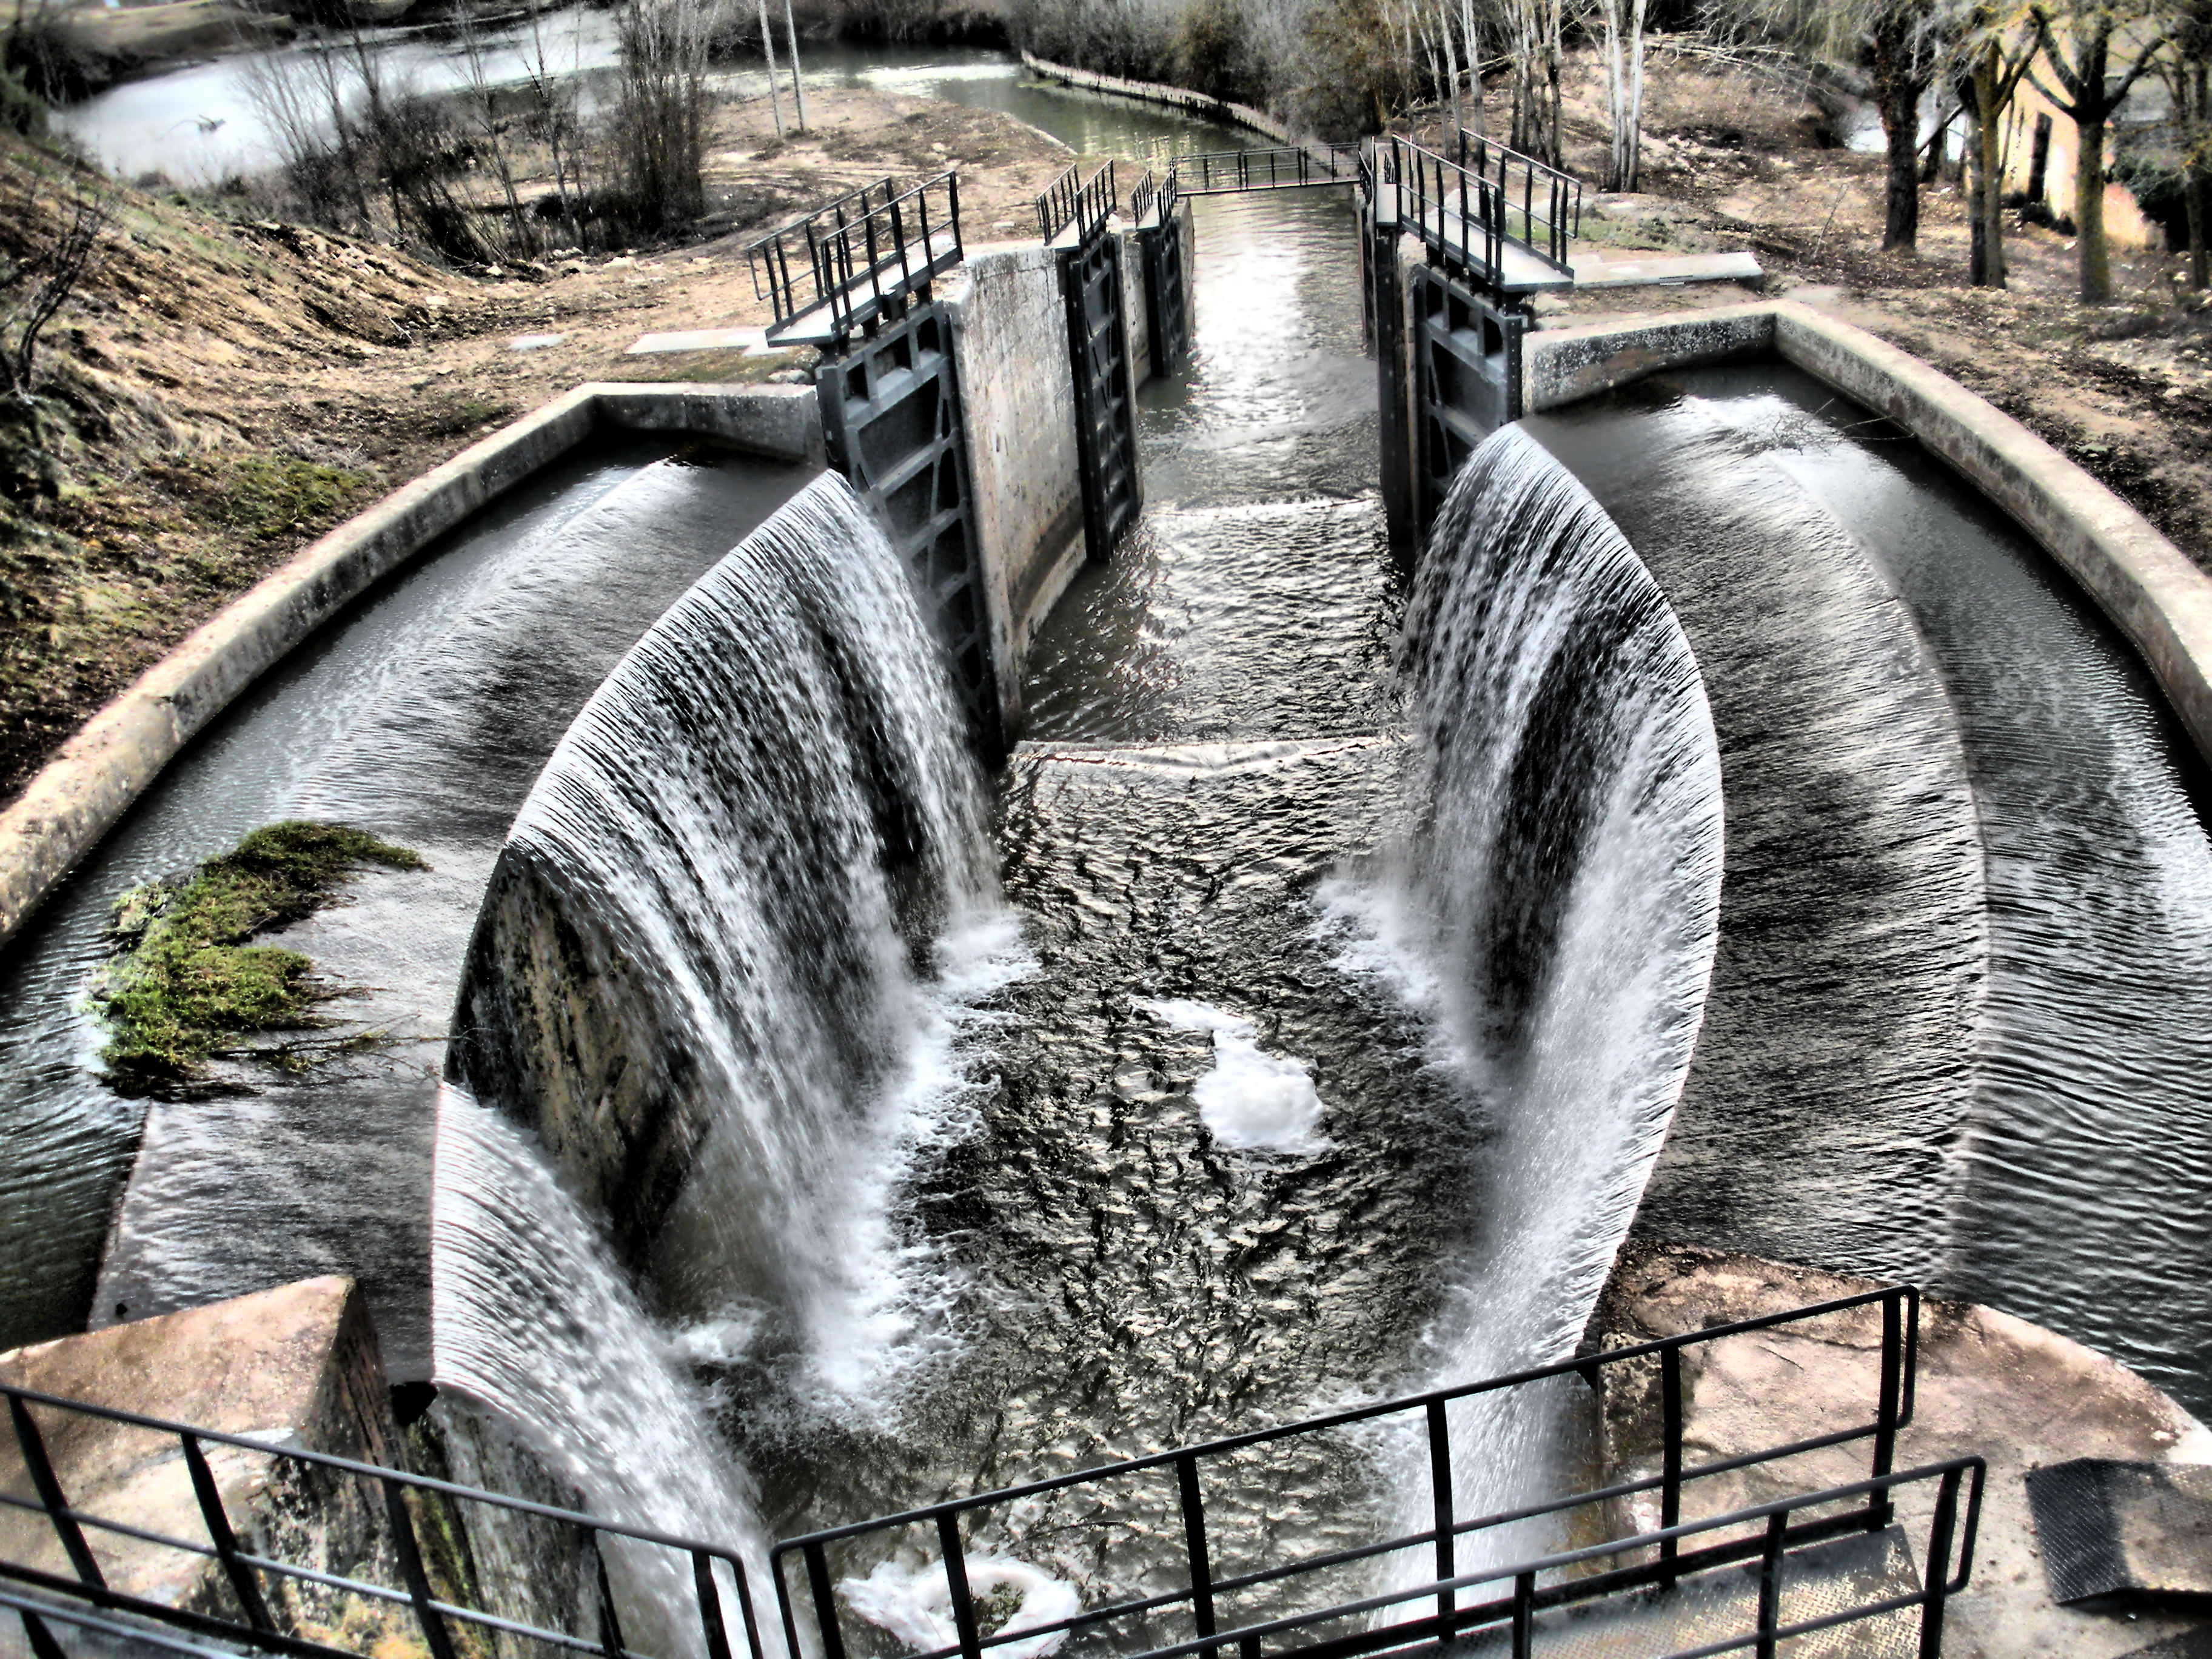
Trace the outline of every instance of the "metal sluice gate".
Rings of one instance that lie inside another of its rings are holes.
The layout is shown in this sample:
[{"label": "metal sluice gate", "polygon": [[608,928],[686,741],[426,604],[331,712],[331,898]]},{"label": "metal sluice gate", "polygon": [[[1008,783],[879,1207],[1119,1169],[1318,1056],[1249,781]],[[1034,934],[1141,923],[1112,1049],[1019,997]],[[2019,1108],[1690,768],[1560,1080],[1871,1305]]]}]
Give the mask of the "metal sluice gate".
[{"label": "metal sluice gate", "polygon": [[[1016,1642],[1136,1659],[1338,1659],[1387,1650],[1528,1656],[1609,1633],[1615,1650],[1660,1655],[1775,1654],[1781,1642],[1847,1625],[1874,1623],[1887,1650],[1939,1656],[1946,1602],[1968,1583],[1985,1470],[1974,1456],[1897,1470],[1897,1437],[1914,1415],[1919,1301],[1914,1288],[1893,1287],[1182,1448],[787,1539],[768,1553],[781,1644],[763,1646],[746,1567],[735,1551],[398,1471],[6,1388],[18,1457],[0,1502],[47,1522],[58,1559],[33,1560],[20,1541],[0,1563],[0,1605],[18,1612],[38,1659],[58,1659],[54,1627],[100,1633],[170,1630],[149,1645],[185,1653],[241,1647],[314,1659],[352,1651],[329,1640],[343,1600],[365,1601],[405,1621],[434,1659],[465,1659],[480,1638],[509,1638],[610,1659],[776,1659],[805,1652],[831,1659],[882,1650],[882,1632],[856,1631],[836,1583],[918,1548],[942,1571],[957,1639],[913,1659],[986,1659]],[[1809,1438],[1693,1465],[1685,1459],[1686,1368],[1694,1349],[1779,1327],[1871,1317],[1880,1322],[1880,1359],[1866,1416]],[[1455,1427],[1486,1397],[1573,1386],[1656,1390],[1657,1469],[1614,1484],[1470,1517],[1457,1512]],[[1271,1447],[1425,1462],[1428,1527],[1359,1546],[1262,1562],[1224,1564],[1208,1503],[1252,1492]],[[1043,1498],[1114,1487],[1130,1539],[1152,1541],[1133,1592],[1046,1622],[985,1624],[970,1560],[1020,1554]],[[205,1539],[167,1534],[74,1506],[62,1488],[44,1436],[86,1421],[174,1443],[188,1468]],[[562,1629],[502,1609],[457,1565],[452,1515],[475,1505],[569,1548],[583,1593]],[[314,1565],[280,1556],[275,1539],[240,1535],[210,1465],[208,1449],[255,1460],[270,1486],[351,1496],[368,1540],[362,1562]],[[1866,1475],[1710,1516],[1686,1512],[1700,1483],[1814,1452],[1864,1443]],[[662,1605],[667,1653],[641,1652],[623,1635],[601,1551],[605,1540],[669,1557],[684,1605]],[[162,1553],[199,1560],[200,1585],[174,1606],[113,1588],[88,1538],[94,1532],[113,1557]],[[1547,1547],[1490,1566],[1482,1542],[1543,1526]],[[1656,1527],[1622,1519],[1656,1498]],[[1906,1511],[1925,1534],[1917,1551],[1905,1531]]]}]

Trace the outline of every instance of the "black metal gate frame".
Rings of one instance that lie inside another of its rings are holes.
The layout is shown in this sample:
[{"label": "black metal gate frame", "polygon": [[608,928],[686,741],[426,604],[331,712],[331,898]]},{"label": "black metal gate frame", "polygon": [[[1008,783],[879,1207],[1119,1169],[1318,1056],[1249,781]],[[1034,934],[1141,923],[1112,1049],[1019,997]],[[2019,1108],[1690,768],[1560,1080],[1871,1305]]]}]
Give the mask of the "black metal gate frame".
[{"label": "black metal gate frame", "polygon": [[1189,349],[1188,301],[1184,279],[1181,195],[1176,173],[1171,169],[1164,181],[1157,181],[1148,169],[1131,192],[1130,210],[1145,264],[1148,354],[1153,375],[1174,374]]},{"label": "black metal gate frame", "polygon": [[[1522,415],[1522,362],[1528,316],[1519,309],[1456,281],[1444,268],[1415,267],[1407,300],[1412,310],[1412,374],[1415,417],[1416,514],[1423,531],[1433,521],[1461,462],[1491,432]],[[1495,363],[1480,337],[1492,330],[1498,337]],[[1486,408],[1468,392],[1495,391]]]},{"label": "black metal gate frame", "polygon": [[1119,205],[1114,164],[1109,161],[1084,181],[1079,164],[1066,169],[1037,200],[1038,222],[1045,241],[1056,253],[1066,325],[1087,556],[1094,562],[1105,560],[1142,507],[1142,479],[1136,442],[1134,386],[1127,342],[1120,239],[1110,234],[1109,220]]},{"label": "black metal gate frame", "polygon": [[946,656],[969,714],[973,740],[986,760],[994,763],[1005,752],[1006,737],[978,535],[966,427],[948,312],[924,291],[876,320],[868,336],[818,365],[817,379],[829,459],[866,500],[904,562]]}]

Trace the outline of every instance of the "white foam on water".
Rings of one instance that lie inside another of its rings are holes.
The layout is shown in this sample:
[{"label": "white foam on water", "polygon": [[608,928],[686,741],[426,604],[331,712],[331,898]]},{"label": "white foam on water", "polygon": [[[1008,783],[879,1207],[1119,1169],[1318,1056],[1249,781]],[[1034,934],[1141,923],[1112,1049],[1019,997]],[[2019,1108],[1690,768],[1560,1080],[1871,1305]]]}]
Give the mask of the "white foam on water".
[{"label": "white foam on water", "polygon": [[[1430,1060],[1487,1130],[1480,1212],[1470,1243],[1450,1262],[1412,1385],[1441,1388],[1551,1362],[1571,1354],[1633,1214],[1686,1075],[1717,943],[1722,837],[1718,751],[1694,658],[1656,583],[1589,494],[1531,439],[1509,428],[1476,450],[1439,518],[1410,617],[1431,808],[1419,834],[1319,890],[1320,925],[1345,972],[1376,981],[1425,1030]],[[1450,1411],[1457,1514],[1469,1519],[1555,1495],[1566,1394],[1539,1388],[1459,1401]],[[1377,1441],[1405,1532],[1431,1525],[1428,1468],[1418,1425]],[[1460,1550],[1462,1571],[1541,1552],[1555,1541],[1540,1524],[1468,1534]],[[1394,1588],[1427,1581],[1425,1567],[1400,1562],[1382,1573]]]},{"label": "white foam on water", "polygon": [[1206,1126],[1223,1146],[1237,1150],[1310,1156],[1328,1150],[1332,1143],[1318,1131],[1324,1109],[1312,1079],[1310,1062],[1290,1056],[1270,1054],[1259,1046],[1255,1022],[1214,1006],[1185,999],[1139,1000],[1134,1006],[1177,1029],[1211,1032],[1215,1065],[1193,1085],[1192,1097]]},{"label": "white foam on water", "polygon": [[[951,1589],[942,1561],[933,1560],[906,1567],[893,1561],[879,1562],[866,1577],[840,1580],[836,1588],[853,1611],[921,1652],[957,1644],[959,1638],[952,1613]],[[981,1604],[998,1592],[1010,1590],[1021,1597],[1017,1608],[995,1632],[986,1626],[984,1635],[1030,1629],[1072,1617],[1080,1609],[1080,1598],[1073,1585],[1010,1557],[967,1556],[964,1564],[971,1599]],[[1069,1632],[1055,1631],[1036,1638],[994,1644],[984,1650],[994,1659],[1039,1659],[1064,1645]]]}]

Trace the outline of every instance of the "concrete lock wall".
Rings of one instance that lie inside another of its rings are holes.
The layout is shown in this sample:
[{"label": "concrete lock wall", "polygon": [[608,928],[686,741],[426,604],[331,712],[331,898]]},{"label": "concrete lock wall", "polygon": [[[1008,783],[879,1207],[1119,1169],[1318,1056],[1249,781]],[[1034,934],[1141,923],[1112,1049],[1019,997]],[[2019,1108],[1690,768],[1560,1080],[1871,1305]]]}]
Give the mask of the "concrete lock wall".
[{"label": "concrete lock wall", "polygon": [[991,616],[992,651],[1007,730],[1020,727],[1022,668],[1033,632],[1080,568],[1084,557],[1081,488],[1067,331],[1054,253],[1039,244],[975,249],[945,283],[968,440],[976,532]]},{"label": "concrete lock wall", "polygon": [[258,677],[368,589],[495,498],[605,428],[688,432],[715,436],[775,459],[821,462],[823,452],[818,409],[811,386],[585,385],[494,434],[326,534],[210,619],[100,711],[68,742],[0,817],[0,943],[13,936],[47,895],[112,827],[173,757]]},{"label": "concrete lock wall", "polygon": [[[992,647],[1003,713],[1010,733],[1020,729],[1022,676],[1033,635],[1082,568],[1085,556],[1073,365],[1056,252],[1042,246],[1022,244],[978,246],[945,285],[968,436],[975,526],[991,617]],[[1135,232],[1120,231],[1124,322],[1133,385],[1152,376],[1143,251]],[[1185,293],[1190,293],[1194,241],[1188,204],[1182,206]]]}]

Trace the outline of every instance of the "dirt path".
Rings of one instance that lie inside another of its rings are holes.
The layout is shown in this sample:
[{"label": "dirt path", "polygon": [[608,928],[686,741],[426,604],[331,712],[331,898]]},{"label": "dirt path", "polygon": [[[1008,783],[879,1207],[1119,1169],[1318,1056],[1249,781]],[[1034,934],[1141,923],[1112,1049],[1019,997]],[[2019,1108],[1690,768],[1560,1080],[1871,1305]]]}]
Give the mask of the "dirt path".
[{"label": "dirt path", "polygon": [[[742,250],[768,227],[862,183],[958,168],[969,243],[1031,235],[1033,197],[1073,158],[1062,144],[1009,117],[927,100],[846,91],[812,94],[813,130],[778,143],[764,106],[723,110],[709,160],[709,207],[732,230],[708,242],[609,258],[574,258],[482,281],[439,271],[386,249],[276,222],[229,222],[185,198],[125,192],[116,253],[51,334],[65,410],[52,431],[59,475],[40,481],[35,462],[0,429],[0,796],[9,797],[86,718],[208,616],[329,526],[514,416],[584,380],[753,380],[798,369],[812,356],[625,356],[641,333],[765,323]],[[0,251],[18,248],[57,211],[67,179],[43,153],[0,144]]]}]

